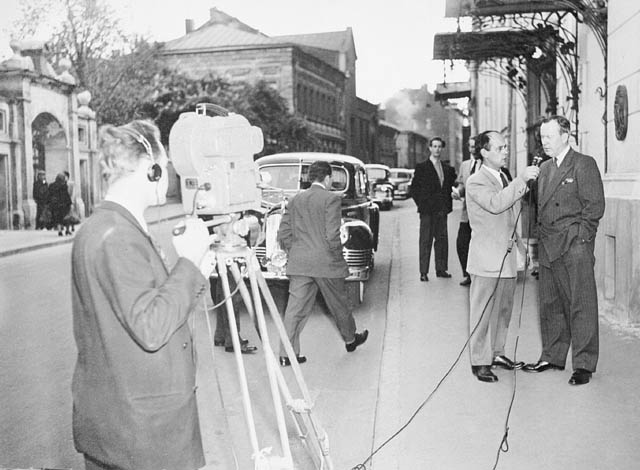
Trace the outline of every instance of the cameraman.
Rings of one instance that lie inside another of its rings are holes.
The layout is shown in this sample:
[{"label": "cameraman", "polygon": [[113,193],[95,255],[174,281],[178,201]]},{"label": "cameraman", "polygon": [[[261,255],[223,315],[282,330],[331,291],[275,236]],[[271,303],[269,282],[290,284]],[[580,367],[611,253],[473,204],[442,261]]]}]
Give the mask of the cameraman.
[{"label": "cameraman", "polygon": [[165,257],[149,234],[143,215],[145,208],[155,204],[164,204],[167,187],[166,155],[160,142],[158,129],[147,121],[134,121],[124,126],[105,126],[100,130],[99,143],[103,173],[108,183],[105,199],[77,233],[72,252],[72,290],[74,334],[78,352],[72,387],[73,399],[73,433],[76,450],[84,454],[86,469],[180,470],[201,468],[204,462],[195,392],[195,369],[192,337],[187,321],[206,289],[211,267],[206,265],[206,256],[209,246],[209,235],[203,221],[188,219],[184,233],[173,240],[179,259],[172,268],[166,265]]}]

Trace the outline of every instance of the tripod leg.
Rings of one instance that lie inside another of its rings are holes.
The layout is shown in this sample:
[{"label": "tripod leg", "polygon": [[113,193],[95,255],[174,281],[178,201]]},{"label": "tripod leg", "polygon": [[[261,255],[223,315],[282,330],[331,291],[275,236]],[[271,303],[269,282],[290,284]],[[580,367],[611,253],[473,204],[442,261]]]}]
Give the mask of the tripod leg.
[{"label": "tripod leg", "polygon": [[[291,452],[287,434],[279,388],[276,376],[279,371],[275,357],[271,347],[268,335],[267,327],[262,306],[262,300],[260,296],[260,290],[256,279],[261,273],[258,266],[251,263],[252,252],[247,248],[248,263],[249,267],[249,278],[256,316],[261,335],[267,369],[279,432],[284,459],[288,462],[292,462]],[[259,271],[256,272],[256,266]]]},{"label": "tripod leg", "polygon": [[229,267],[235,281],[239,288],[239,291],[249,314],[254,324],[257,334],[262,342],[262,338],[253,306],[250,293],[245,283],[239,268],[237,264],[234,261]]},{"label": "tripod leg", "polygon": [[250,440],[254,455],[260,455],[254,420],[243,361],[241,354],[241,347],[238,332],[235,326],[235,315],[230,294],[227,266],[227,257],[223,254],[219,253],[217,256],[217,263],[223,290],[228,317],[230,328],[234,350],[234,354],[236,362],[241,390],[245,414]]}]

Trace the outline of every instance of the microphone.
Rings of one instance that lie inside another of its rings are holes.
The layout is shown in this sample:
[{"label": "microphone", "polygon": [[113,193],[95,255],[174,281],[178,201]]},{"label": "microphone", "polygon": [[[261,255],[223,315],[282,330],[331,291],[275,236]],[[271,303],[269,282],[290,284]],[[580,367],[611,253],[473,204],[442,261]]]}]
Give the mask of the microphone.
[{"label": "microphone", "polygon": [[541,156],[537,155],[533,157],[532,161],[532,165],[535,166],[540,167],[541,163],[543,162],[543,158]]}]

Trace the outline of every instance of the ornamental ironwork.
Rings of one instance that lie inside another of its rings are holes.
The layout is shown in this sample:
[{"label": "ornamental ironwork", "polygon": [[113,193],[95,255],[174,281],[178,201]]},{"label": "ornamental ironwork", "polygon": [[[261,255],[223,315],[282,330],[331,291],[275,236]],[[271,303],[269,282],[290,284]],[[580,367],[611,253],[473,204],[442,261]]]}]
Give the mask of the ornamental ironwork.
[{"label": "ornamental ironwork", "polygon": [[625,85],[619,85],[616,90],[614,102],[614,122],[616,139],[621,141],[626,138],[628,127],[628,100],[627,89]]}]

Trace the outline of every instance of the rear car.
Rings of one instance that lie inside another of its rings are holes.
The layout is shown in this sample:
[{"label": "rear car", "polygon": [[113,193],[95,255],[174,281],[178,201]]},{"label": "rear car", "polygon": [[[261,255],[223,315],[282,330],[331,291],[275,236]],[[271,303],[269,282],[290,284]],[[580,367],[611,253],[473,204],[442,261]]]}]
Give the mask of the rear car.
[{"label": "rear car", "polygon": [[410,169],[398,168],[391,168],[390,173],[389,182],[393,185],[394,189],[394,199],[407,199],[409,196],[410,187],[413,176],[414,170]]},{"label": "rear car", "polygon": [[370,184],[369,193],[371,200],[378,205],[381,210],[389,210],[393,205],[394,189],[389,180],[390,174],[390,169],[387,165],[379,164],[366,164],[365,166],[368,179]]}]

